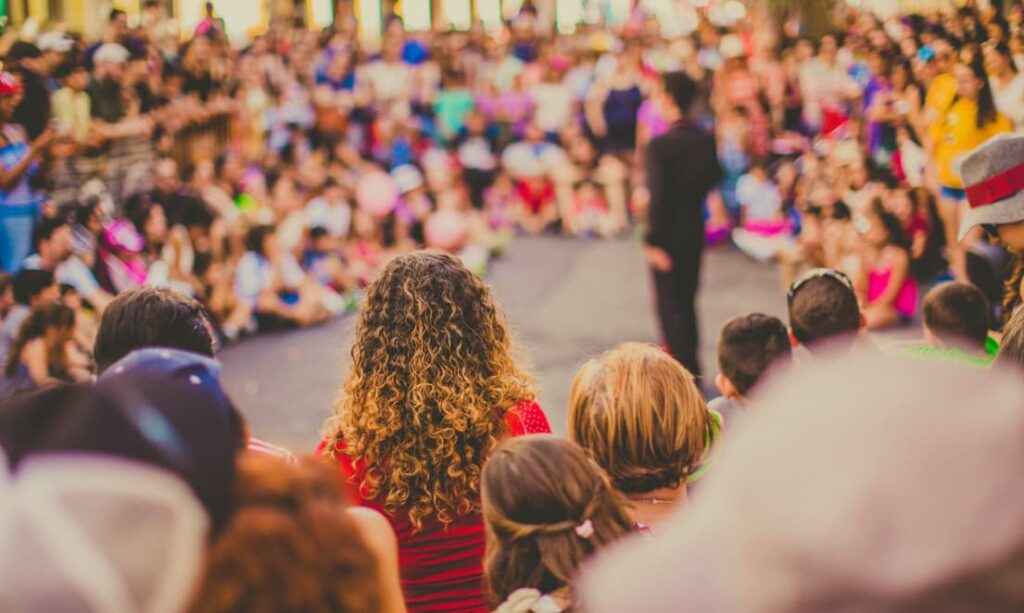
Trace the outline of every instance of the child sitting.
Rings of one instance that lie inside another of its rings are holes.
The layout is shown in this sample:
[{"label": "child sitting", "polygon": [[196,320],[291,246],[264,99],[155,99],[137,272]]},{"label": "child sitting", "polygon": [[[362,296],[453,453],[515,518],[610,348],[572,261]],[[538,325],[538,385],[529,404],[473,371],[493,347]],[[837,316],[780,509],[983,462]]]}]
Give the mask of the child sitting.
[{"label": "child sitting", "polygon": [[646,527],[668,516],[672,510],[687,500],[686,484],[695,480],[720,429],[720,416],[709,411],[692,375],[667,353],[654,345],[625,343],[598,358],[588,361],[577,372],[570,392],[568,437],[583,446],[608,473],[614,486],[631,500],[634,520],[640,525]]},{"label": "child sitting", "polygon": [[748,255],[760,260],[769,260],[789,244],[790,227],[782,208],[782,202],[778,189],[769,176],[763,162],[755,160],[752,164],[748,173],[742,176],[737,183],[735,196],[740,206],[741,226],[733,231],[733,239],[737,246]]},{"label": "child sitting", "polygon": [[723,396],[709,403],[709,408],[721,414],[726,424],[734,416],[739,416],[751,391],[771,367],[791,362],[792,350],[788,332],[784,324],[777,318],[758,313],[734,318],[725,324],[722,330],[718,346],[718,359],[720,372],[714,382]]},{"label": "child sitting", "polygon": [[911,321],[915,315],[917,298],[917,283],[910,274],[910,258],[903,228],[896,217],[883,209],[877,200],[866,217],[858,219],[858,232],[862,235],[863,244],[857,284],[864,310],[864,314],[868,330],[889,327]]},{"label": "child sitting", "polygon": [[484,561],[485,584],[498,613],[575,610],[571,582],[582,563],[600,549],[630,532],[634,528],[623,499],[611,488],[605,475],[575,443],[551,435],[530,435],[510,439],[492,453],[482,471],[481,484],[482,508],[486,534],[486,551]]},{"label": "child sitting", "polygon": [[608,206],[600,188],[593,180],[584,179],[575,186],[571,215],[574,221],[573,228],[577,236],[587,238],[597,237],[610,238],[617,230],[618,226],[610,214]]},{"label": "child sitting", "polygon": [[961,282],[949,282],[937,286],[926,294],[923,304],[925,346],[911,348],[909,352],[915,355],[936,355],[963,361],[978,366],[985,367],[991,363],[993,356],[986,350],[990,319],[989,303],[983,292],[974,285]]}]

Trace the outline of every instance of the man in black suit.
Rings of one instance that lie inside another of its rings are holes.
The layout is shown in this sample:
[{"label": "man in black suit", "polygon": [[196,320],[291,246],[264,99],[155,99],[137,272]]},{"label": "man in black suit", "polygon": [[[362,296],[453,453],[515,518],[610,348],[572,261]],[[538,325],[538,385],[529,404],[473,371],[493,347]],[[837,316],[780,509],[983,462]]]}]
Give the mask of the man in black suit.
[{"label": "man in black suit", "polygon": [[645,239],[647,260],[653,272],[658,312],[663,338],[673,356],[695,375],[701,374],[697,353],[698,331],[695,299],[699,282],[704,236],[704,219],[703,204],[707,196],[720,182],[721,174],[714,137],[692,123],[689,113],[697,94],[697,84],[681,71],[664,74],[664,90],[660,102],[673,124],[669,131],[653,139],[646,151],[648,189],[650,193],[649,226]]}]

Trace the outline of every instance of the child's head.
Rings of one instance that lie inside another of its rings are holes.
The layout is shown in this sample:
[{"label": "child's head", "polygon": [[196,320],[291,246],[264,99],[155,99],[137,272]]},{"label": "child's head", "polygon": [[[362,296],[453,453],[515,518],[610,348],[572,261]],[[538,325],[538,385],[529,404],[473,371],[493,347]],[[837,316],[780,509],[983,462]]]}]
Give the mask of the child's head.
[{"label": "child's head", "polygon": [[937,286],[928,292],[923,301],[923,314],[926,338],[931,345],[942,347],[962,347],[971,351],[978,351],[983,349],[988,333],[990,320],[989,303],[983,292],[974,285],[961,282],[950,282]]},{"label": "child's head", "polygon": [[889,196],[886,201],[888,210],[900,220],[904,221],[912,219],[916,211],[916,205],[915,201],[911,199],[910,194],[906,189],[898,188],[890,191]]},{"label": "child's head", "polygon": [[483,468],[481,480],[482,507],[487,539],[484,566],[485,579],[494,606],[500,604],[515,590],[528,586],[549,594],[569,584],[580,565],[597,550],[628,533],[633,526],[623,500],[610,485],[605,475],[575,443],[553,435],[531,435],[509,439],[492,453]]},{"label": "child's head", "polygon": [[570,392],[568,437],[588,450],[609,474],[615,487],[625,493],[643,493],[679,486],[691,470],[697,468],[715,431],[712,417],[691,373],[661,349],[653,345],[637,343],[625,343],[597,358],[586,362],[576,374]]},{"label": "child's head", "polygon": [[856,294],[852,282],[845,274],[831,269],[813,269],[792,284],[787,298],[792,339],[809,349],[824,342],[852,344],[863,323]]},{"label": "child's head", "polygon": [[59,67],[55,75],[62,84],[74,91],[79,92],[85,91],[88,85],[90,76],[89,72],[85,65],[77,62],[69,62]]},{"label": "child's head", "polygon": [[726,397],[734,398],[747,396],[750,391],[759,381],[766,371],[778,361],[788,361],[791,357],[792,350],[787,329],[779,319],[758,313],[732,318],[722,329],[718,347],[718,357],[720,372],[717,383],[720,390]]},{"label": "child's head", "polygon": [[329,253],[334,247],[333,240],[327,228],[320,226],[315,226],[309,230],[309,243],[311,251],[321,254]]},{"label": "child's head", "polygon": [[907,243],[906,234],[900,221],[895,215],[886,210],[880,202],[876,200],[873,204],[870,211],[864,218],[858,219],[858,229],[866,245],[878,249],[889,246],[895,246],[907,250]]}]

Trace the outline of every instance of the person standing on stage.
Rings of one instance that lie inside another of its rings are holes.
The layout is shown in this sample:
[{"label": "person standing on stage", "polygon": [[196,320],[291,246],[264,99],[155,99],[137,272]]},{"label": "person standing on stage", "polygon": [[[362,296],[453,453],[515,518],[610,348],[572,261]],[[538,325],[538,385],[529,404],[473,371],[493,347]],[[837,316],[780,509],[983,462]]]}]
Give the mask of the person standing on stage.
[{"label": "person standing on stage", "polygon": [[695,300],[700,276],[701,259],[704,240],[704,219],[703,204],[707,195],[720,183],[721,171],[717,157],[714,136],[701,129],[690,120],[689,113],[697,94],[697,84],[683,72],[671,72],[663,76],[664,87],[660,102],[673,124],[670,130],[652,140],[647,149],[647,179],[650,195],[648,229],[645,239],[647,260],[653,272],[658,312],[663,339],[672,355],[694,374],[699,376],[700,369],[697,356],[698,332]]}]

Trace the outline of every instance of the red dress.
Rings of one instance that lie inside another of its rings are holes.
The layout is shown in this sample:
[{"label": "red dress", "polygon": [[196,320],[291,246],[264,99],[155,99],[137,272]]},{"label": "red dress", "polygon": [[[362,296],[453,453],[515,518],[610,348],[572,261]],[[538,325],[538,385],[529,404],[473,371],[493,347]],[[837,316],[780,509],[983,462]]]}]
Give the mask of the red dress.
[{"label": "red dress", "polygon": [[[377,501],[363,499],[359,494],[357,485],[362,475],[360,463],[340,454],[337,457],[339,468],[352,500],[382,513],[387,516],[396,534],[399,546],[399,562],[402,588],[409,612],[446,611],[489,611],[484,601],[482,562],[484,551],[484,530],[482,517],[478,514],[464,516],[445,527],[433,518],[425,519],[421,532],[414,532],[407,514],[403,512],[394,515],[387,513]],[[544,413],[537,403],[531,400],[522,402],[505,416],[510,436],[550,432],[550,426]],[[318,454],[324,453],[325,441],[318,448]],[[339,442],[337,449],[342,449],[345,443]]]}]

